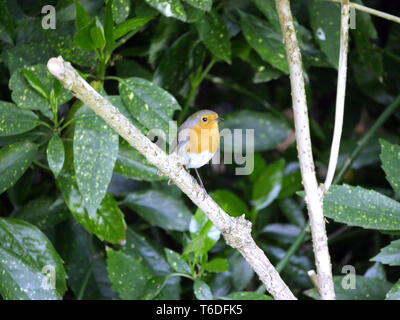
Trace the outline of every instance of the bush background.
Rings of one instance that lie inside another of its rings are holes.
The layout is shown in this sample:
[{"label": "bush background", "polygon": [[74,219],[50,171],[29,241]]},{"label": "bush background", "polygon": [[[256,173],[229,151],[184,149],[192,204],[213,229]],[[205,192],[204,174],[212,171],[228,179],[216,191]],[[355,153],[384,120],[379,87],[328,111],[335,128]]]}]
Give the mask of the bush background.
[{"label": "bush background", "polygon": [[[235,176],[235,165],[207,165],[200,169],[206,189],[229,214],[236,216],[243,214],[253,222],[253,237],[275,265],[296,296],[303,299],[318,298],[306,273],[314,266],[310,236],[306,231],[307,217],[304,202],[298,193],[302,188],[293,133],[293,120],[287,62],[274,1],[144,0],[26,1],[0,0],[0,252],[0,295],[6,299],[269,299],[257,277],[242,257],[226,244],[205,216],[173,185],[169,185],[145,159],[118,137],[108,126],[55,81],[45,69],[48,58],[59,55],[71,62],[89,82],[145,133],[154,128],[168,129],[168,119],[181,121],[199,109],[213,109],[225,118],[221,128],[255,128],[255,170],[248,176]],[[327,196],[324,204],[337,295],[339,299],[393,299],[400,297],[400,246],[398,238],[400,227],[400,182],[399,111],[395,110],[373,135],[369,135],[372,126],[383,112],[398,104],[400,61],[400,25],[357,11],[356,29],[350,31],[348,74],[344,126],[338,170],[342,168],[362,137],[368,137],[359,154]],[[333,128],[339,46],[340,6],[336,3],[300,0],[291,2],[302,53],[314,155],[319,181],[325,177]],[[353,265],[357,274],[357,287],[349,292],[340,285],[344,265]],[[49,4],[56,8],[56,30],[42,28],[42,7]],[[363,4],[398,16],[400,7],[395,1],[371,1]],[[56,274],[54,287],[43,289],[43,275]],[[295,251],[290,260],[282,260],[290,247]],[[292,247],[298,237],[303,241]],[[46,272],[45,265],[55,267]]]}]

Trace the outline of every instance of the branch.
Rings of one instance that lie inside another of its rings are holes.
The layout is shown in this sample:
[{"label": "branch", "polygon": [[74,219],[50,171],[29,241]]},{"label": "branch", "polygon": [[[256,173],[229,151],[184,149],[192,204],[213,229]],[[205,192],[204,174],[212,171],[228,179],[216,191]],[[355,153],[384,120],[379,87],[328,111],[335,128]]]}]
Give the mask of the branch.
[{"label": "branch", "polygon": [[330,156],[327,174],[324,186],[324,192],[327,192],[333,180],[336,169],[338,159],[343,123],[346,87],[347,65],[348,40],[349,26],[349,0],[342,0],[341,13],[340,51],[338,69],[338,76],[336,102],[335,123]]},{"label": "branch", "polygon": [[322,201],[318,187],[313,159],[310,132],[306,99],[302,66],[302,58],[297,40],[290,8],[290,4],[288,0],[276,0],[276,5],[282,30],[283,39],[285,44],[287,59],[289,67],[292,96],[297,147],[303,185],[305,192],[305,201],[307,205],[311,229],[315,259],[315,263],[317,268],[320,290],[322,299],[335,299],[330,258],[328,249],[324,218],[323,214]]},{"label": "branch", "polygon": [[65,62],[61,57],[49,59],[47,66],[50,73],[58,79],[65,87],[103,119],[122,137],[134,148],[144,155],[149,162],[160,170],[162,174],[167,176],[203,211],[218,230],[220,230],[228,244],[239,251],[258,275],[271,295],[276,299],[282,299],[291,300],[296,299],[290,290],[283,281],[278,273],[263,252],[256,244],[251,235],[251,223],[242,217],[236,218],[230,216],[219,207],[215,202],[197,182],[179,163],[179,159],[176,154],[168,155],[155,144],[153,143],[109,102],[97,92],[83,79],[79,75],[69,62]]},{"label": "branch", "polygon": [[[349,6],[357,10],[365,12],[379,17],[384,19],[392,21],[398,23],[400,23],[400,17],[395,16],[381,11],[364,6],[356,3],[351,2],[350,1]],[[328,0],[326,1],[337,2],[341,2],[341,0]]]}]

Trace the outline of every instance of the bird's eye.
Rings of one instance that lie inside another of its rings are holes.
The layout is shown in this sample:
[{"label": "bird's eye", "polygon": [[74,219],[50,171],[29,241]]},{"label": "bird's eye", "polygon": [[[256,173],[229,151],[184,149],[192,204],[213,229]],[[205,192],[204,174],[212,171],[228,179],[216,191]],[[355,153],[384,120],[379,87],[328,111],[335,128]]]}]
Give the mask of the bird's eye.
[{"label": "bird's eye", "polygon": [[202,120],[202,121],[207,122],[208,118],[207,120],[207,117],[203,117]]}]

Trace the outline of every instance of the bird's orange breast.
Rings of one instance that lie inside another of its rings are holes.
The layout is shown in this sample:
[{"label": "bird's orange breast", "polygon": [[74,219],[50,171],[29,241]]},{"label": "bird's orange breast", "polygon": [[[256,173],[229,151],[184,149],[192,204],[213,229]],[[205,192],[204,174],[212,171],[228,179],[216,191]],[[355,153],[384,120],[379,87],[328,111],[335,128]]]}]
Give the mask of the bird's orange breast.
[{"label": "bird's orange breast", "polygon": [[189,142],[186,151],[190,153],[194,153],[198,154],[207,151],[213,154],[217,151],[219,144],[220,140],[219,129],[217,124],[205,128],[198,125],[193,126],[190,130],[189,135]]}]

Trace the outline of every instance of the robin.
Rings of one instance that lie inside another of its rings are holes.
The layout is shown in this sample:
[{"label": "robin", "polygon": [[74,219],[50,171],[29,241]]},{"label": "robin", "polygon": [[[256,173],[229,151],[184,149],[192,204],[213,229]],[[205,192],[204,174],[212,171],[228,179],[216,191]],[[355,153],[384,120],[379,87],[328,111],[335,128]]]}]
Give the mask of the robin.
[{"label": "robin", "polygon": [[208,163],[217,151],[219,146],[220,138],[218,124],[223,118],[219,117],[216,112],[209,110],[200,110],[186,119],[179,128],[177,141],[171,145],[170,154],[177,152],[183,161],[182,165],[183,165],[188,169],[194,168],[201,185],[204,188],[203,184],[197,169]]}]

